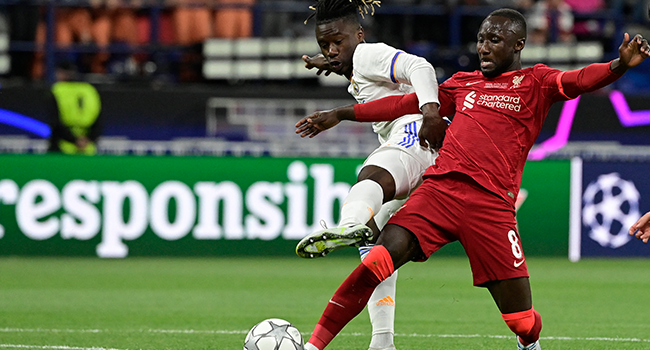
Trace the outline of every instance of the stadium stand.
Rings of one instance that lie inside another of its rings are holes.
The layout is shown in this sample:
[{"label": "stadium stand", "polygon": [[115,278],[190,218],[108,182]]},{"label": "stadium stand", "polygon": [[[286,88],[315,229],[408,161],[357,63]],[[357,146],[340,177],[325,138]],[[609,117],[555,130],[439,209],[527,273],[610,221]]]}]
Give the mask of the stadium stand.
[{"label": "stadium stand", "polygon": [[[113,28],[126,22],[115,14],[110,45],[106,47],[93,38],[80,37],[72,43],[62,44],[57,25],[62,18],[61,11],[69,9],[86,9],[107,12],[85,0],[2,0],[6,21],[0,21],[0,44],[4,42],[1,37],[7,33],[7,22],[17,21],[11,9],[18,6],[30,6],[39,8],[37,37],[32,40],[12,40],[9,45],[0,46],[0,52],[40,52],[36,60],[43,60],[43,75],[36,74],[31,78],[53,80],[53,71],[57,61],[64,57],[72,57],[79,65],[80,72],[91,72],[89,56],[107,52],[112,56],[106,63],[107,76],[104,80],[113,81],[127,78],[148,80],[156,76],[164,76],[167,80],[178,81],[179,68],[192,61],[192,68],[200,71],[195,80],[256,80],[261,79],[282,80],[305,79],[313,76],[297,68],[295,53],[314,52],[312,23],[301,24],[310,12],[307,1],[265,1],[241,3],[219,2],[204,6],[192,1],[174,2],[155,0],[140,3],[121,1],[115,10],[130,14],[137,34],[134,38],[125,39]],[[367,17],[364,22],[368,37],[374,41],[382,41],[421,54],[450,73],[459,69],[467,68],[469,64],[450,64],[448,57],[459,57],[470,52],[472,36],[465,35],[467,28],[480,22],[481,18],[495,8],[488,5],[475,6],[463,5],[450,6],[444,1],[410,1],[395,3],[384,3],[376,18]],[[175,9],[181,7],[194,8],[208,6],[212,13],[231,6],[249,9],[253,16],[253,37],[237,39],[209,37],[205,42],[193,44],[180,43],[174,18]],[[648,24],[638,16],[639,5],[616,0],[607,8],[588,13],[574,12],[576,20],[592,20],[602,23],[604,37],[602,57],[606,59],[614,54],[620,34],[628,23]],[[279,27],[272,31],[266,23],[271,23],[273,18],[284,18],[290,23],[275,23]],[[7,74],[6,64],[0,64],[0,74]],[[403,33],[396,39],[385,33]],[[435,30],[431,30],[431,20],[437,21]],[[101,5],[113,11],[108,5]]]},{"label": "stadium stand", "polygon": [[[110,44],[102,46],[94,41],[77,40],[62,47],[55,32],[60,11],[76,8],[98,10],[86,0],[0,0],[0,84],[5,91],[5,101],[0,107],[22,112],[47,124],[47,117],[37,102],[18,108],[10,97],[26,96],[24,89],[38,102],[40,91],[55,81],[54,70],[58,61],[71,59],[84,80],[96,84],[106,102],[107,126],[97,145],[101,154],[122,154],[322,156],[365,156],[377,143],[367,127],[347,123],[307,142],[292,135],[296,119],[315,111],[353,102],[345,92],[347,81],[339,76],[316,76],[314,71],[306,70],[300,56],[319,52],[313,36],[313,23],[303,23],[311,12],[308,0],[261,0],[247,3],[186,1],[175,2],[155,0],[141,2],[119,1],[119,8],[133,16],[137,36],[128,40],[112,34]],[[475,69],[477,62],[471,28],[503,1],[476,2],[434,0],[383,2],[377,16],[366,16],[363,23],[369,41],[383,41],[426,58],[435,66],[441,82],[456,71]],[[648,1],[615,0],[607,3],[608,7],[587,13],[573,12],[576,21],[597,21],[603,37],[580,37],[573,43],[548,42],[528,45],[521,55],[524,65],[543,63],[562,70],[580,68],[592,62],[604,62],[616,56],[622,33],[627,30],[648,35],[648,18],[639,15]],[[248,9],[253,15],[252,37],[228,38],[211,35],[204,41],[180,44],[174,15],[179,7],[208,9],[211,13],[231,7]],[[0,153],[45,153],[47,142],[28,133],[0,126]],[[649,95],[647,69],[639,69],[612,86],[629,96]],[[586,154],[591,148],[621,154],[620,144],[603,144],[596,148],[583,141],[554,154],[563,157]],[[101,74],[92,69],[93,57],[106,53],[110,55]],[[40,73],[26,72],[21,62],[31,55],[35,60],[34,67],[40,67]],[[145,98],[119,92],[127,87],[147,91]],[[631,102],[631,109],[646,108],[641,97]],[[608,98],[596,102],[602,108],[610,108]],[[551,124],[542,134],[542,140],[554,131]],[[17,22],[33,28],[15,28]],[[552,111],[550,119],[556,118],[560,111]],[[643,137],[632,135],[635,142]],[[620,130],[610,126],[607,131]]]}]

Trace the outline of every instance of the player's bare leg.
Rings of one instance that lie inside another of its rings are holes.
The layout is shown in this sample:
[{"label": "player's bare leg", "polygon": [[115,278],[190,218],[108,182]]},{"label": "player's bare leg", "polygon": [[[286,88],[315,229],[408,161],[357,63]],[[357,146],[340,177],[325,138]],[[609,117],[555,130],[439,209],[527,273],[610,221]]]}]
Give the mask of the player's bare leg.
[{"label": "player's bare leg", "polygon": [[539,343],[539,336],[542,326],[541,317],[534,309],[532,305],[532,299],[530,286],[528,277],[517,278],[499,281],[488,282],[484,286],[488,288],[500,311],[504,320],[512,331],[517,335],[517,344],[519,350],[541,350]]}]

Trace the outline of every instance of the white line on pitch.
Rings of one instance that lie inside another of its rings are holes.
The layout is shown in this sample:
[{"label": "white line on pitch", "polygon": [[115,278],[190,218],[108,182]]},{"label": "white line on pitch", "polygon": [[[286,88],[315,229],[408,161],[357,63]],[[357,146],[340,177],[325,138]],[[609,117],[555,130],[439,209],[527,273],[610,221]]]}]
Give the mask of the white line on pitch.
[{"label": "white line on pitch", "polygon": [[200,334],[247,334],[249,331],[235,330],[162,330],[151,329],[147,330],[141,330],[142,332],[161,333],[170,333],[193,334],[191,333]]},{"label": "white line on pitch", "polygon": [[187,334],[247,334],[249,331],[237,330],[195,330],[191,329],[187,330],[175,330],[153,329],[127,330],[87,329],[43,329],[39,328],[35,329],[13,328],[0,328],[0,332],[11,333],[19,333],[23,332],[27,333],[31,332],[38,333],[36,332],[49,333],[87,333],[132,332],[164,333]]},{"label": "white line on pitch", "polygon": [[93,329],[44,329],[38,328],[34,329],[14,328],[0,328],[0,332],[12,333],[31,332],[38,333],[36,332],[57,333],[97,333],[106,332],[109,330]]},{"label": "white line on pitch", "polygon": [[[565,337],[543,336],[542,335],[541,340],[556,340],[579,341],[597,341],[620,342],[645,342],[650,343],[650,339],[632,338],[620,338],[598,337]],[[464,335],[462,334],[419,334],[415,333],[407,334],[399,334],[399,333],[394,336],[403,337],[425,337],[448,338],[485,338],[508,339],[513,337],[513,335],[491,335],[469,334]]]},{"label": "white line on pitch", "polygon": [[127,350],[125,349],[104,348],[102,347],[82,347],[62,346],[44,345],[46,346],[36,345],[12,344],[0,344],[0,348],[10,348],[33,349],[40,349],[71,350]]},{"label": "white line on pitch", "polygon": [[[408,334],[402,333],[396,333],[395,336],[400,337],[435,338],[482,338],[505,339],[509,339],[515,337],[512,335],[492,335],[470,334],[424,334],[412,333]],[[539,338],[542,340],[555,340],[578,341],[596,341],[619,342],[645,342],[650,343],[650,339],[632,338],[619,338],[597,337],[559,337],[548,336]],[[362,333],[340,333],[339,336],[368,336],[368,334]],[[302,333],[308,335],[311,333]]]},{"label": "white line on pitch", "polygon": [[[129,330],[85,329],[44,329],[38,328],[34,329],[16,328],[0,328],[0,332],[12,333],[25,332],[74,333],[131,332],[165,333],[174,334],[247,334],[248,330],[196,330],[192,329],[180,330],[151,329]],[[484,338],[507,339],[512,337],[512,335],[492,335],[470,334],[437,334],[399,333],[394,335],[398,337],[429,338]],[[633,342],[650,343],[650,339],[634,338],[589,337],[574,337],[544,336],[539,339],[546,340],[585,341],[627,342]],[[362,333],[342,333],[338,336],[368,336],[368,334]],[[82,349],[95,349],[100,350],[105,348],[81,348],[63,347],[60,349],[69,349],[73,350]],[[55,347],[42,347],[45,349],[59,349]],[[11,346],[0,344],[0,347],[9,347]],[[310,333],[302,333],[305,335],[310,335]]]}]

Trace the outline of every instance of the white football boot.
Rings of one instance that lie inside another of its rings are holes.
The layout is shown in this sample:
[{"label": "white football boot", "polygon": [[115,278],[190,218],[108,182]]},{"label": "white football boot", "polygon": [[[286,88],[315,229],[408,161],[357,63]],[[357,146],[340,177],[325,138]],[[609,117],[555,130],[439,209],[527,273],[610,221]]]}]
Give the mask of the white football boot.
[{"label": "white football boot", "polygon": [[518,350],[542,350],[541,346],[539,344],[539,340],[527,346],[522,345],[520,341],[518,336],[516,336],[517,340],[517,342]]},{"label": "white football boot", "polygon": [[309,259],[312,258],[324,257],[331,252],[345,247],[365,245],[372,238],[373,234],[372,230],[368,226],[361,224],[350,226],[345,226],[329,228],[317,231],[303,238],[298,244],[296,248],[296,254],[301,257]]}]

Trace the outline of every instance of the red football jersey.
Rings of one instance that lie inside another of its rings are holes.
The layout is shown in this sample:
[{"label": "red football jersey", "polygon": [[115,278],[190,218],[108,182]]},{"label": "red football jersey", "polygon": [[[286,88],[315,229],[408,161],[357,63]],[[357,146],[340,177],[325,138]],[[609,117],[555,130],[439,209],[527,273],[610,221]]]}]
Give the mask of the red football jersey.
[{"label": "red football jersey", "polygon": [[[577,97],[581,93],[595,90],[611,83],[621,76],[611,71],[610,63],[596,63],[579,70],[564,72],[539,64],[529,68],[507,72],[495,78],[486,78],[480,71],[456,73],[439,87],[440,112],[442,116],[454,115],[453,121],[449,127],[436,164],[427,169],[424,176],[456,172],[467,174],[488,190],[499,195],[514,206],[518,193],[524,166],[529,152],[537,137],[551,105],[555,102]],[[401,115],[418,112],[417,98],[412,94],[398,97],[390,97],[354,106],[357,121],[391,120]]]},{"label": "red football jersey", "polygon": [[528,153],[536,140],[551,105],[555,102],[568,99],[559,90],[558,78],[562,72],[543,65],[536,65],[534,67],[505,73],[495,78],[486,78],[480,71],[456,73],[440,86],[439,97],[441,104],[440,115],[455,115],[453,121],[447,131],[444,144],[434,166],[427,169],[424,176],[455,171],[469,175],[485,188],[514,203],[518,193],[522,174]]}]

